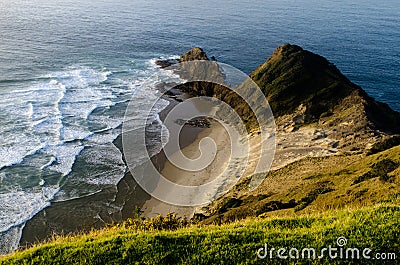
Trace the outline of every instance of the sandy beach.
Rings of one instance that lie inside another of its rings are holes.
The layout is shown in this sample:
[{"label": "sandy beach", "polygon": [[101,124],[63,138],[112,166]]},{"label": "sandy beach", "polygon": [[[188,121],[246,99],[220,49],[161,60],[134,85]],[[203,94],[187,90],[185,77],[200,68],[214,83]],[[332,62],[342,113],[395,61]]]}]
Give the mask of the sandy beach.
[{"label": "sandy beach", "polygon": [[[161,173],[164,177],[173,182],[180,185],[191,186],[196,186],[207,183],[213,180],[223,172],[229,160],[231,151],[231,146],[229,136],[224,127],[217,122],[213,121],[210,124],[210,128],[206,128],[201,131],[193,142],[182,149],[182,153],[189,159],[196,159],[200,154],[199,147],[200,141],[206,137],[210,137],[215,141],[217,148],[217,152],[214,159],[211,164],[202,170],[193,172],[182,169],[174,165],[170,161],[166,161]],[[182,216],[191,217],[197,207],[188,207],[176,206],[162,202],[154,198],[152,198],[145,202],[142,209],[146,216],[152,216],[160,214],[166,215],[169,212],[174,212]],[[181,138],[185,138],[185,135],[190,135],[185,132]],[[201,194],[195,194],[192,196],[201,196]],[[167,193],[171,191],[166,190],[162,191]],[[184,163],[179,164],[184,167]],[[164,187],[159,187],[157,188],[161,189]]]},{"label": "sandy beach", "polygon": [[[209,137],[213,139],[217,146],[217,153],[213,161],[209,166],[202,170],[194,172],[183,170],[170,162],[165,160],[165,156],[160,160],[158,165],[161,173],[165,178],[177,184],[189,186],[195,186],[207,183],[213,180],[222,174],[224,170],[227,170],[227,165],[229,161],[231,152],[231,144],[229,136],[224,127],[215,121],[212,121],[209,128],[206,128],[199,133],[194,141],[182,148],[182,152],[187,158],[194,159],[200,155],[199,146],[202,139]],[[276,148],[273,161],[271,166],[271,170],[277,170],[289,164],[299,160],[305,157],[319,157],[337,154],[338,150],[331,146],[336,142],[325,135],[324,132],[312,127],[307,128],[303,128],[295,132],[287,132],[278,129],[276,139]],[[160,201],[152,197],[144,203],[142,209],[146,216],[154,216],[160,214],[166,215],[169,212],[174,212],[182,216],[190,217],[196,212],[202,212],[201,207],[181,207],[168,204]],[[260,134],[256,131],[248,136],[250,146],[250,150],[246,169],[241,177],[248,177],[253,174],[258,163],[262,145]],[[191,134],[187,132],[182,134],[182,139]],[[172,192],[164,189],[163,192],[167,193]],[[202,196],[197,193],[192,196]],[[186,143],[190,142],[187,138]],[[162,187],[157,188],[162,190]]]}]

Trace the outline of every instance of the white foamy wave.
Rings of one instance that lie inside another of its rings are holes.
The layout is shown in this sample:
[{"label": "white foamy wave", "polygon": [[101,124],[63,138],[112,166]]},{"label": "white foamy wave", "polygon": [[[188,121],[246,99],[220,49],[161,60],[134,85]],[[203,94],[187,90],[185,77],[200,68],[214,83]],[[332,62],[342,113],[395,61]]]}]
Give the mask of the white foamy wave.
[{"label": "white foamy wave", "polygon": [[86,120],[91,113],[97,108],[102,107],[106,107],[114,105],[113,99],[116,98],[108,88],[87,87],[83,87],[78,89],[71,89],[67,90],[66,94],[63,99],[59,107],[64,116],[74,117],[78,119]]},{"label": "white foamy wave", "polygon": [[58,192],[59,188],[55,186],[51,186],[49,187],[42,187],[39,189],[34,189],[27,191],[18,190],[3,194],[0,194],[1,207],[0,216],[0,231],[6,231],[15,225],[23,223],[28,220],[39,211],[49,205],[49,200]]},{"label": "white foamy wave", "polygon": [[64,144],[56,146],[50,146],[46,147],[43,151],[47,154],[52,155],[56,160],[50,165],[46,168],[49,170],[55,171],[60,173],[64,176],[68,175],[71,171],[76,158],[83,149],[84,147],[78,143],[73,143],[69,144]]},{"label": "white foamy wave", "polygon": [[79,157],[79,162],[76,163],[77,167],[86,167],[80,172],[72,172],[68,177],[68,182],[63,185],[61,192],[56,195],[54,201],[60,202],[87,196],[91,194],[94,194],[106,187],[114,186],[122,179],[126,172],[126,166],[123,160],[122,154],[118,148],[111,143],[105,143],[107,144],[95,145],[86,147],[81,153]]},{"label": "white foamy wave", "polygon": [[87,67],[82,67],[78,66],[76,67],[70,67],[63,71],[56,72],[43,76],[43,78],[51,78],[55,80],[60,81],[68,87],[85,87],[91,85],[96,85],[107,80],[111,72],[104,69],[98,70]]},{"label": "white foamy wave", "polygon": [[[137,95],[137,111],[132,118],[138,124],[145,118],[162,126],[157,113],[170,103],[160,98],[161,94],[154,88],[161,80],[170,82],[181,81],[177,75],[156,67],[154,59],[146,62],[141,61],[139,69],[130,69],[125,72],[133,75],[122,74],[122,79],[114,78],[111,72],[105,69],[93,69],[89,67],[72,67],[61,71],[50,73],[35,80],[24,83],[13,91],[1,94],[0,100],[0,171],[3,167],[19,164],[38,169],[35,178],[31,188],[15,183],[16,190],[8,186],[0,196],[0,231],[9,231],[10,242],[21,234],[18,228],[39,211],[49,205],[50,200],[65,200],[97,192],[105,185],[116,185],[126,172],[121,152],[111,143],[120,135],[124,112],[118,108],[131,99],[132,93]],[[41,175],[54,172],[58,172],[60,176],[54,183],[62,179],[63,186],[46,186],[55,179],[47,179]],[[142,106],[154,103],[158,99],[157,103],[150,114],[141,112]],[[84,174],[72,172],[74,166],[94,169]],[[6,177],[13,177],[11,169]],[[84,183],[83,187],[73,183]],[[168,134],[163,127],[164,136]]]},{"label": "white foamy wave", "polygon": [[0,133],[1,137],[0,154],[0,168],[19,163],[26,157],[44,146],[57,146],[62,148],[61,142],[85,138],[91,135],[90,129],[84,127],[84,122],[94,109],[115,104],[111,100],[114,96],[109,89],[99,83],[106,81],[111,72],[83,67],[49,74],[32,83],[27,87],[19,88],[11,93],[4,93],[0,99],[0,110],[9,121],[0,121],[2,126]]},{"label": "white foamy wave", "polygon": [[22,162],[23,158],[35,152],[47,144],[57,143],[59,139],[59,130],[61,126],[61,121],[52,104],[53,101],[57,101],[63,95],[62,88],[58,84],[50,83],[37,84],[30,86],[29,89],[21,90],[3,95],[0,100],[0,111],[5,114],[5,120],[0,121],[1,125],[0,164],[0,168]]},{"label": "white foamy wave", "polygon": [[100,115],[94,115],[90,118],[90,122],[92,122],[104,125],[107,128],[102,130],[105,130],[114,129],[120,126],[121,125],[123,120],[122,121],[121,117],[115,117]]},{"label": "white foamy wave", "polygon": [[33,106],[31,102],[29,102],[28,105],[27,115],[28,119],[32,119],[33,115]]},{"label": "white foamy wave", "polygon": [[122,131],[110,128],[108,128],[99,133],[95,133],[90,136],[87,138],[88,144],[89,145],[98,145],[107,143],[111,143],[118,137],[121,132]]},{"label": "white foamy wave", "polygon": [[[131,108],[127,111],[125,119],[129,121],[129,128],[135,129],[140,127],[143,125],[143,121],[148,119],[150,123],[154,121],[159,121],[158,113],[164,109],[169,105],[169,101],[161,98],[155,93],[151,94],[144,90],[139,90],[139,89],[135,91],[135,100],[141,101],[141,108],[135,109],[136,108]],[[142,109],[153,109],[150,113],[143,112]]]},{"label": "white foamy wave", "polygon": [[60,131],[63,140],[66,141],[81,140],[86,138],[93,134],[92,133],[92,132],[88,129],[78,125],[69,124],[68,126],[64,126]]},{"label": "white foamy wave", "polygon": [[126,166],[123,160],[121,152],[111,143],[96,147],[95,151],[89,152],[83,157],[85,161],[93,165],[102,166],[106,166],[114,168],[107,171],[107,174],[102,174],[86,178],[86,183],[90,184],[99,185],[115,185],[124,175],[126,171]]},{"label": "white foamy wave", "polygon": [[41,149],[46,145],[38,141],[30,141],[26,139],[21,141],[10,142],[6,145],[2,145],[0,149],[0,169],[5,167],[10,166],[21,163],[24,158],[35,153]]},{"label": "white foamy wave", "polygon": [[0,232],[0,255],[4,255],[14,251],[18,249],[20,239],[22,235],[23,227],[24,229],[25,224],[21,224],[21,225],[14,226],[4,232]]}]

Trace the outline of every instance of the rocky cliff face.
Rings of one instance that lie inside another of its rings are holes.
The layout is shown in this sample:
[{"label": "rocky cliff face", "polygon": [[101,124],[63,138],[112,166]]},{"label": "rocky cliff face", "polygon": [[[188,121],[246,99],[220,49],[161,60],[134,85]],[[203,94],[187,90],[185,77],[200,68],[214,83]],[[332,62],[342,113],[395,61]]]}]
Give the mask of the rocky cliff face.
[{"label": "rocky cliff face", "polygon": [[267,97],[276,117],[295,112],[300,105],[306,106],[306,122],[314,120],[320,117],[324,112],[325,116],[330,111],[339,103],[341,99],[349,95],[355,88],[346,77],[342,75],[338,69],[324,58],[320,56],[304,50],[300,47],[295,45],[286,44],[277,48],[266,62],[253,71],[250,76],[260,87]]},{"label": "rocky cliff face", "polygon": [[376,101],[372,98],[361,88],[350,81],[331,63],[323,57],[307,51],[296,45],[285,44],[277,48],[266,62],[258,67],[250,76],[260,87],[269,101],[279,127],[288,130],[295,130],[304,125],[313,123],[327,131],[330,136],[340,141],[340,146],[344,147],[348,146],[354,149],[360,149],[366,141],[378,135],[400,133],[400,114],[392,110],[388,105]]}]

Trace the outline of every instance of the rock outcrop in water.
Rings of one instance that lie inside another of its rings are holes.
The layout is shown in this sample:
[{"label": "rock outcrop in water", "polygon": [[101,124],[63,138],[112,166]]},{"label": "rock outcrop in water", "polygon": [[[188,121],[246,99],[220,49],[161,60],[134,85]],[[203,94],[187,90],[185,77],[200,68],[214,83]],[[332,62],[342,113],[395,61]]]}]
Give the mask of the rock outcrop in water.
[{"label": "rock outcrop in water", "polygon": [[162,59],[156,60],[156,64],[162,68],[166,68],[180,62],[186,62],[198,60],[209,60],[206,54],[203,50],[202,48],[196,47],[181,55],[179,59]]},{"label": "rock outcrop in water", "polygon": [[179,62],[185,62],[197,60],[209,60],[206,54],[203,50],[202,48],[196,47],[188,51],[182,55],[181,56],[179,60]]}]

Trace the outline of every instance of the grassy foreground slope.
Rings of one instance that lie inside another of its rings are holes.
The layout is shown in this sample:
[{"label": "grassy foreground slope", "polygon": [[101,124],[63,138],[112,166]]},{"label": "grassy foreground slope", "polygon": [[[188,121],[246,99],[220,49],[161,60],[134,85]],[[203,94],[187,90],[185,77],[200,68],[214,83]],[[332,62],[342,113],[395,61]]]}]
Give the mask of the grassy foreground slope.
[{"label": "grassy foreground slope", "polygon": [[227,193],[209,206],[207,215],[203,217],[203,224],[217,224],[229,222],[249,217],[265,216],[289,216],[299,214],[318,213],[330,210],[349,208],[355,209],[367,206],[372,206],[393,198],[400,198],[400,146],[396,146],[370,155],[356,152],[324,157],[306,158],[288,165],[283,168],[267,173],[261,173],[260,177],[266,178],[256,190],[250,191],[248,187],[249,179],[243,179]]},{"label": "grassy foreground slope", "polygon": [[[58,238],[52,242],[40,245],[27,250],[15,253],[0,260],[0,264],[267,264],[293,263],[300,264],[318,264],[323,263],[336,264],[361,262],[354,259],[301,259],[301,251],[299,259],[282,260],[277,258],[275,250],[273,260],[268,257],[261,259],[257,257],[257,250],[267,243],[269,248],[296,248],[300,251],[304,248],[315,248],[318,256],[322,247],[337,247],[337,237],[343,237],[347,238],[347,244],[342,248],[369,248],[373,250],[369,255],[373,258],[376,253],[395,253],[400,258],[399,220],[400,216],[400,205],[393,202],[388,202],[372,207],[366,207],[356,210],[347,210],[329,211],[322,214],[302,215],[291,217],[272,217],[253,219],[219,226],[189,227],[173,231],[137,231],[121,227],[110,228],[79,236]],[[362,264],[373,263],[382,264],[382,260],[368,260],[362,259]],[[385,256],[389,259],[394,257]]]}]

